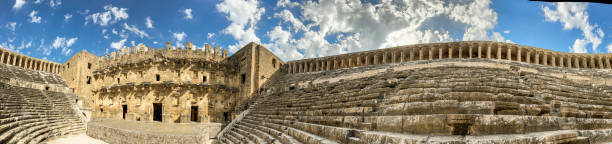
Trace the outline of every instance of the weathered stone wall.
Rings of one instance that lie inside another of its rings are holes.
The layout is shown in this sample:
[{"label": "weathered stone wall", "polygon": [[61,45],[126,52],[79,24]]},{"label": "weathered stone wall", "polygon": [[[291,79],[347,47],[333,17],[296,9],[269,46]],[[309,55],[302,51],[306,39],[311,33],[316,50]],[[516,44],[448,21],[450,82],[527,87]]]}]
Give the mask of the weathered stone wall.
[{"label": "weathered stone wall", "polygon": [[409,45],[383,49],[360,52],[317,58],[305,59],[287,62],[287,65],[283,68],[285,72],[290,73],[313,72],[363,66],[394,63],[398,63],[410,61],[443,59],[462,58],[477,58],[500,59],[550,66],[572,68],[587,68],[608,69],[612,68],[612,54],[583,54],[559,52],[533,47],[515,44],[499,42],[477,41],[466,41],[462,42],[438,43]]},{"label": "weathered stone wall", "polygon": [[267,85],[269,88],[243,120],[236,122],[220,139],[221,143],[230,142],[237,143],[244,142],[267,143],[278,141],[285,143],[410,143],[426,142],[491,143],[515,143],[610,142],[612,135],[612,116],[609,99],[612,95],[612,69],[572,69],[499,59],[440,59],[437,60],[378,65],[346,69],[281,75],[275,78]]},{"label": "weathered stone wall", "polygon": [[61,77],[65,80],[68,85],[72,90],[72,92],[78,95],[79,99],[77,102],[81,110],[85,111],[87,113],[86,117],[91,119],[91,106],[94,102],[91,96],[93,95],[92,91],[98,83],[94,83],[93,71],[98,68],[98,64],[100,60],[98,57],[85,51],[81,51],[73,56],[72,58],[64,62],[65,69],[60,72]]},{"label": "weathered stone wall", "polygon": [[206,51],[192,49],[192,44],[187,42],[187,49],[180,48],[174,49],[170,47],[154,50],[143,45],[124,49],[115,53],[111,53],[110,57],[103,57],[93,74],[94,82],[92,107],[94,117],[105,118],[123,119],[123,105],[127,106],[127,113],[124,119],[149,121],[153,120],[153,102],[162,104],[162,122],[192,122],[191,113],[192,107],[196,107],[198,115],[195,122],[219,122],[226,119],[223,113],[231,110],[237,91],[237,86],[235,73],[233,69],[227,65],[227,51],[221,52],[217,46],[213,54],[210,50],[210,45],[205,46]]}]

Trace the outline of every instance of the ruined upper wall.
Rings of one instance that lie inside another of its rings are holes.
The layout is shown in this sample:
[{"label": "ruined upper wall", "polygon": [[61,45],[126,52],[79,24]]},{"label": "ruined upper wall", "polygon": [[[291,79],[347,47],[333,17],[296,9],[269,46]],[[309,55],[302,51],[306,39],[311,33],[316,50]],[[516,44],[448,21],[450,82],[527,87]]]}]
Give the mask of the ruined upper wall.
[{"label": "ruined upper wall", "polygon": [[164,58],[175,59],[199,59],[203,60],[220,62],[227,59],[229,52],[225,49],[222,50],[218,47],[214,47],[214,52],[211,46],[207,44],[205,45],[205,49],[194,49],[192,42],[186,42],[186,48],[179,47],[175,49],[173,49],[170,42],[166,42],[166,48],[159,48],[155,50],[151,47],[147,47],[146,45],[133,46],[132,48],[126,47],[116,52],[111,52],[109,56],[108,52],[105,56],[100,57],[101,61],[99,64],[100,68],[102,68],[114,65],[118,65],[141,62],[154,57],[157,55],[163,56]]},{"label": "ruined upper wall", "polygon": [[0,63],[17,66],[23,68],[42,71],[52,73],[58,74],[64,69],[63,65],[58,63],[40,59],[35,58],[17,53],[0,47]]},{"label": "ruined upper wall", "polygon": [[383,49],[360,52],[324,57],[299,60],[287,62],[283,67],[283,71],[289,73],[314,72],[353,67],[404,62],[409,61],[428,60],[461,58],[476,58],[499,59],[551,66],[573,68],[587,68],[608,69],[612,68],[612,54],[584,54],[560,52],[534,47],[502,42],[476,41],[466,41],[464,42],[459,42],[437,43],[409,45]]}]

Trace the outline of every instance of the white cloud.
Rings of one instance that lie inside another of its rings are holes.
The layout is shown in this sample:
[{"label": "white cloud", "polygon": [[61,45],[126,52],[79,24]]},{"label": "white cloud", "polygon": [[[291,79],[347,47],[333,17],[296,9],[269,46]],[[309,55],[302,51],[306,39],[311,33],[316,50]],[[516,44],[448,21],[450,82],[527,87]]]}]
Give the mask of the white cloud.
[{"label": "white cloud", "polygon": [[15,22],[8,22],[5,26],[5,27],[14,33],[16,28],[17,23]]},{"label": "white cloud", "polygon": [[88,9],[84,9],[86,10],[80,10],[76,12],[79,14],[84,15],[88,14],[90,10]]},{"label": "white cloud", "polygon": [[153,28],[153,22],[150,17],[146,17],[145,22],[146,27],[149,28]]},{"label": "white cloud", "polygon": [[38,4],[39,4],[43,1],[41,0],[37,0],[33,3]]},{"label": "white cloud", "polygon": [[[268,32],[264,35],[270,38],[270,42],[262,44],[283,59],[288,60],[317,57],[403,45],[420,43],[443,42],[459,40],[487,40],[511,42],[503,37],[500,32],[493,31],[497,22],[497,14],[491,7],[491,2],[487,0],[465,1],[443,1],[439,0],[421,1],[402,1],[382,0],[375,3],[363,2],[356,0],[335,1],[331,0],[306,1],[299,5],[287,0],[279,0],[276,6],[278,12],[274,13],[273,18],[281,19],[281,24]],[[228,0],[217,5],[217,10],[225,15],[231,23],[221,33],[231,35],[238,42],[234,45],[229,46],[232,52],[237,50],[236,46],[241,46],[251,41],[258,42],[259,38],[255,35],[256,25],[265,9],[257,7],[258,2],[254,0]],[[296,17],[292,11],[300,11],[300,16]]]},{"label": "white cloud", "polygon": [[13,5],[13,9],[18,10],[23,7],[23,4],[24,6],[26,2],[24,1],[26,0],[15,0],[15,4]]},{"label": "white cloud", "polygon": [[508,30],[503,31],[504,34],[508,34],[512,31]]},{"label": "white cloud", "polygon": [[40,16],[36,16],[37,13],[39,13],[35,10],[33,10],[29,15],[30,19],[29,22],[32,23],[41,23],[41,18]]},{"label": "white cloud", "polygon": [[555,9],[552,9],[547,6],[542,7],[546,21],[553,22],[560,22],[563,26],[564,30],[578,29],[582,31],[583,38],[579,38],[575,40],[574,45],[569,49],[573,52],[580,53],[587,53],[586,45],[591,44],[592,52],[598,52],[597,49],[601,42],[604,35],[603,30],[596,25],[590,24],[589,19],[589,15],[586,10],[588,5],[587,3],[574,3],[560,2],[558,3],[554,3]]},{"label": "white cloud", "polygon": [[63,3],[59,0],[55,1],[54,0],[50,0],[50,4],[49,2],[50,7],[54,8],[62,4]]},{"label": "white cloud", "polygon": [[[52,49],[56,49],[61,48],[61,53],[66,56],[69,56],[73,51],[73,50],[69,48],[79,39],[75,37],[71,38],[61,37],[57,36],[51,46]],[[50,55],[51,51],[51,49],[43,47],[43,54],[48,55]],[[41,46],[43,42],[44,44],[44,41],[41,41]]]},{"label": "white cloud", "polygon": [[110,47],[115,49],[119,49],[123,48],[125,43],[127,40],[128,39],[122,39],[122,40],[115,42],[111,42]]},{"label": "white cloud", "polygon": [[215,33],[207,33],[207,39],[210,40],[215,36]]},{"label": "white cloud", "polygon": [[65,14],[64,17],[64,21],[67,22],[72,18],[72,14]]},{"label": "white cloud", "polygon": [[145,37],[149,37],[149,35],[145,32],[143,30],[139,30],[135,25],[131,25],[131,26],[125,23],[123,25],[124,29],[134,33],[135,34],[142,38]]},{"label": "white cloud", "polygon": [[607,51],[608,53],[612,53],[612,43],[607,46]]},{"label": "white cloud", "polygon": [[192,19],[193,18],[192,15],[192,9],[188,8],[186,9],[184,9],[183,12],[185,15],[184,19],[185,18],[186,19]]},{"label": "white cloud", "polygon": [[258,7],[259,2],[256,0],[226,0],[221,3],[216,5],[217,10],[222,13],[226,14],[226,18],[231,22],[229,26],[222,30],[222,33],[231,35],[235,39],[239,42],[229,47],[230,52],[234,52],[238,50],[239,46],[243,46],[249,42],[259,42],[260,40],[255,33],[256,26],[261,17],[266,9]]},{"label": "white cloud", "polygon": [[187,35],[183,32],[179,32],[181,33],[173,33],[173,37],[179,42],[183,41],[184,39],[184,37],[185,39]]},{"label": "white cloud", "polygon": [[112,5],[105,5],[104,8],[105,12],[94,13],[85,17],[86,24],[91,20],[94,24],[98,24],[101,26],[105,26],[109,24],[113,24],[121,20],[126,20],[129,16],[127,12],[128,9],[126,8],[113,7]]},{"label": "white cloud", "polygon": [[70,47],[75,43],[78,38],[75,37],[67,39],[66,37],[61,37],[57,36],[52,45],[53,48],[56,49],[62,47]]}]

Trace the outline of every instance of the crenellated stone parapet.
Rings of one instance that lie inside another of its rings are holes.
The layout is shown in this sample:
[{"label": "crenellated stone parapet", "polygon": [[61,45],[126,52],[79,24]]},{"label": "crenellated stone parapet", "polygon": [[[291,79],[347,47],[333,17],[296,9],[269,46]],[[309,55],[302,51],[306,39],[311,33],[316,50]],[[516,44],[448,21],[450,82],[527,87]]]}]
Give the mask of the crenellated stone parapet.
[{"label": "crenellated stone parapet", "polygon": [[316,72],[355,67],[384,64],[399,63],[410,61],[419,61],[460,58],[464,59],[473,58],[481,58],[513,61],[527,63],[558,67],[574,68],[607,69],[611,69],[612,58],[612,54],[608,53],[604,54],[585,54],[560,52],[534,47],[510,43],[483,41],[465,41],[463,42],[433,43],[427,44],[420,44],[401,46],[390,48],[351,53],[324,57],[298,60],[287,62],[283,67],[283,71],[291,74],[295,73]]},{"label": "crenellated stone parapet", "polygon": [[47,60],[39,59],[28,56],[11,51],[0,47],[0,63],[11,65],[27,69],[29,69],[41,71],[58,74],[62,71],[63,71],[64,67],[63,65],[59,63],[53,62]]},{"label": "crenellated stone parapet", "polygon": [[221,51],[219,47],[215,47],[213,52],[211,49],[211,45],[205,44],[205,49],[194,49],[192,42],[186,42],[185,48],[179,47],[175,49],[171,47],[171,43],[167,41],[165,49],[161,48],[154,49],[143,44],[129,48],[130,47],[126,47],[115,52],[108,53],[101,57],[100,58],[101,62],[98,64],[102,68],[141,62],[155,58],[178,59],[204,60],[207,61],[222,62],[228,58],[228,51],[224,49]]}]

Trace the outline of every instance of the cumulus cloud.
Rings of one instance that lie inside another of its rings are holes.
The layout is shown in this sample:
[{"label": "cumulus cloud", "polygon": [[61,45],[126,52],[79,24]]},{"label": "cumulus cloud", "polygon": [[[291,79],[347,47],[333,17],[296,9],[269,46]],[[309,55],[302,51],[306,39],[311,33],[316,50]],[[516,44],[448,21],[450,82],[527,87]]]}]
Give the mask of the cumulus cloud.
[{"label": "cumulus cloud", "polygon": [[102,12],[94,13],[85,17],[86,24],[91,20],[94,24],[98,24],[101,26],[105,26],[109,24],[113,24],[121,20],[126,20],[129,16],[127,12],[128,9],[126,8],[113,7],[112,5],[105,5],[104,8],[105,12]]},{"label": "cumulus cloud", "polygon": [[173,37],[178,41],[183,41],[186,36],[188,36],[183,32],[179,32],[181,33],[173,33]]},{"label": "cumulus cloud", "polygon": [[115,49],[119,49],[123,48],[125,43],[127,40],[128,39],[122,39],[122,40],[115,42],[111,42],[110,47]]},{"label": "cumulus cloud", "polygon": [[192,9],[188,8],[186,9],[184,9],[183,12],[185,15],[184,19],[185,18],[186,19],[192,19],[193,18],[192,15]]},{"label": "cumulus cloud", "polygon": [[52,47],[56,49],[62,47],[70,47],[75,43],[78,38],[75,37],[67,39],[66,37],[61,37],[57,36],[52,45]]},{"label": "cumulus cloud", "polygon": [[216,5],[217,10],[222,13],[226,14],[226,18],[231,22],[229,26],[222,30],[222,33],[225,34],[231,35],[234,39],[238,40],[238,43],[233,45],[229,46],[230,51],[234,52],[238,50],[239,46],[243,46],[249,42],[260,42],[260,39],[255,35],[256,26],[261,17],[265,11],[265,9],[258,6],[259,2],[256,0],[226,0],[221,3]]},{"label": "cumulus cloud", "polygon": [[72,14],[65,14],[64,17],[64,21],[67,22],[72,18]]},{"label": "cumulus cloud", "polygon": [[588,5],[587,3],[575,3],[561,2],[552,4],[554,7],[554,9],[545,5],[541,8],[547,21],[552,22],[559,22],[563,25],[563,29],[566,30],[578,29],[582,31],[583,38],[579,38],[575,40],[573,46],[569,48],[572,52],[579,53],[587,53],[586,45],[591,44],[592,52],[597,52],[597,47],[601,44],[602,38],[604,35],[604,31],[595,24],[593,26],[589,21],[589,15],[586,10]]},{"label": "cumulus cloud", "polygon": [[[432,0],[414,1],[384,0],[373,3],[356,0],[337,1],[331,0],[307,1],[301,1],[301,6],[288,0],[278,0],[273,18],[280,19],[281,24],[262,35],[270,38],[269,42],[262,44],[284,59],[289,60],[317,57],[410,44],[453,41],[458,40],[485,40],[511,42],[503,37],[500,32],[493,31],[497,22],[497,13],[490,7],[491,2],[487,0],[465,1],[450,1]],[[217,10],[225,15],[231,23],[221,33],[231,35],[238,43],[229,47],[232,52],[237,50],[237,46],[243,45],[251,41],[259,42],[259,38],[255,33],[257,23],[266,9],[258,7],[258,0],[227,0],[217,5]],[[294,15],[295,11],[299,11],[299,16]]]},{"label": "cumulus cloud", "polygon": [[41,23],[41,17],[36,15],[38,12],[35,10],[33,10],[29,15],[30,19],[29,22],[32,23]]},{"label": "cumulus cloud", "polygon": [[503,31],[504,34],[508,34],[512,31],[508,30]]},{"label": "cumulus cloud", "polygon": [[15,0],[15,4],[13,5],[13,9],[18,10],[23,7],[23,4],[24,6],[26,2],[24,1],[26,0]]},{"label": "cumulus cloud", "polygon": [[607,46],[607,51],[608,53],[612,53],[612,43]]},{"label": "cumulus cloud", "polygon": [[54,8],[62,4],[63,3],[59,0],[55,1],[54,0],[50,0],[50,3],[49,4],[51,8]]},{"label": "cumulus cloud", "polygon": [[146,27],[149,28],[153,28],[153,22],[150,17],[146,17],[145,22]]},{"label": "cumulus cloud", "polygon": [[[61,48],[61,53],[66,56],[68,56],[73,52],[70,48],[77,40],[79,38],[73,37],[74,38],[59,37],[58,35],[54,41],[51,46],[54,50],[55,49]],[[48,55],[50,54],[50,50],[46,50],[46,55]]]},{"label": "cumulus cloud", "polygon": [[123,25],[124,29],[129,31],[137,35],[141,38],[145,37],[149,37],[149,35],[145,32],[144,31],[139,29],[134,25],[129,25],[125,23]]},{"label": "cumulus cloud", "polygon": [[16,28],[17,23],[15,22],[8,22],[5,26],[6,28],[10,30],[10,31],[14,33]]},{"label": "cumulus cloud", "polygon": [[43,1],[41,0],[37,0],[33,3],[38,4],[39,4]]}]

